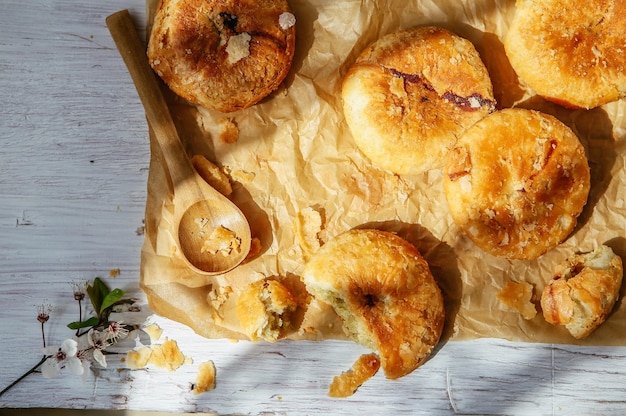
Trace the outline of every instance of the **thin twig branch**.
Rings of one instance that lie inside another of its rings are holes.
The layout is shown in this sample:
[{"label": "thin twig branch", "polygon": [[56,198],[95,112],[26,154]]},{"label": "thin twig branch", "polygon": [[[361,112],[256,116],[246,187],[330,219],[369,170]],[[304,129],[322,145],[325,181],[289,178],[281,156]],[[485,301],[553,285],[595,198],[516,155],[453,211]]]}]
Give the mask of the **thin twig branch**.
[{"label": "thin twig branch", "polygon": [[53,357],[50,355],[44,355],[40,361],[34,366],[13,382],[8,386],[1,391],[0,392],[0,397],[3,395],[22,380],[39,369],[39,368],[48,358]]}]

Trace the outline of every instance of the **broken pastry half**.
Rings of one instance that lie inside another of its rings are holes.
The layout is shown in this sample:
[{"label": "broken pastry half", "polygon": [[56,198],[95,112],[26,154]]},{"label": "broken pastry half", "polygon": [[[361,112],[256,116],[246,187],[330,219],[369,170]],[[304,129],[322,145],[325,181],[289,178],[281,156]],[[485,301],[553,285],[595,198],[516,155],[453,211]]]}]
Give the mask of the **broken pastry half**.
[{"label": "broken pastry half", "polygon": [[575,339],[582,339],[588,336],[605,321],[619,296],[623,273],[622,259],[607,246],[603,245],[589,253],[577,254],[566,260],[558,266],[552,279],[542,292],[541,303],[544,317],[548,323],[555,325],[563,325]]},{"label": "broken pastry half", "polygon": [[390,379],[396,379],[408,374],[425,362],[440,339],[445,317],[443,297],[426,261],[412,244],[393,233],[372,229],[353,229],[337,235],[322,246],[305,265],[302,277],[308,291],[320,300],[330,305],[341,318],[347,334],[356,342],[378,353],[385,376]]},{"label": "broken pastry half", "polygon": [[298,306],[297,300],[288,287],[276,280],[270,279],[263,279],[252,283],[243,290],[238,299],[236,309],[238,318],[244,331],[252,341],[264,340],[270,342],[274,342],[286,336],[291,326],[291,319]]}]

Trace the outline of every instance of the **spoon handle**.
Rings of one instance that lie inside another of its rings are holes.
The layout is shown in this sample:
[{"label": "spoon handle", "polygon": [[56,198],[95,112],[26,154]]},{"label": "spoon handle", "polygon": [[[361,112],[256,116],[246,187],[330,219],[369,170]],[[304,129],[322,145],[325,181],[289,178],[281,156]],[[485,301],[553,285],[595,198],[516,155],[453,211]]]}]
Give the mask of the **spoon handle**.
[{"label": "spoon handle", "polygon": [[169,172],[175,185],[193,176],[193,170],[180,139],[175,125],[159,84],[152,69],[149,64],[145,49],[140,39],[128,10],[122,10],[107,17],[106,24],[117,47],[128,69],[146,113],[146,117],[151,127],[155,137],[161,149]]}]

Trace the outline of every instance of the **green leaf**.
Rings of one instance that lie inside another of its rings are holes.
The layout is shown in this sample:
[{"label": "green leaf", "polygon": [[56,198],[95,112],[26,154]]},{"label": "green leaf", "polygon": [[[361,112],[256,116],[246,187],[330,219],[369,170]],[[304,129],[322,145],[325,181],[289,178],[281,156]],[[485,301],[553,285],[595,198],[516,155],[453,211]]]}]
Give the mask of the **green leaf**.
[{"label": "green leaf", "polygon": [[107,285],[101,278],[97,277],[94,280],[94,284],[98,289],[103,299],[110,291],[109,287]]},{"label": "green leaf", "polygon": [[89,284],[86,285],[86,290],[93,307],[95,311],[99,310],[102,303],[102,298],[98,289],[95,287]]},{"label": "green leaf", "polygon": [[106,296],[109,294],[110,290],[104,281],[97,276],[94,280],[93,285],[87,285],[87,292],[91,301],[93,307],[96,312],[102,311],[102,304]]},{"label": "green leaf", "polygon": [[74,330],[82,328],[90,327],[95,326],[99,324],[99,319],[96,317],[91,317],[91,318],[85,321],[78,321],[72,322],[66,326],[69,327],[67,328]]},{"label": "green leaf", "polygon": [[118,288],[116,288],[107,294],[104,298],[100,308],[100,313],[102,314],[105,310],[113,305],[121,299],[124,295],[124,291]]}]

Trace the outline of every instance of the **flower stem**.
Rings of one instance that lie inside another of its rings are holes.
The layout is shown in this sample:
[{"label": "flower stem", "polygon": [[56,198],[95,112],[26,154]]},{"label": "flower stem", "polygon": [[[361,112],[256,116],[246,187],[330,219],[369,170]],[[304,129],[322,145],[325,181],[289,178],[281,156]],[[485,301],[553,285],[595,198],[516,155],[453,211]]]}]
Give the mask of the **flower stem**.
[{"label": "flower stem", "polygon": [[0,392],[0,397],[3,395],[12,388],[29,375],[33,373],[38,370],[38,369],[47,359],[51,357],[51,355],[44,355],[38,363],[13,382],[8,386],[1,391]]},{"label": "flower stem", "polygon": [[46,342],[45,337],[44,326],[45,322],[41,322],[41,330],[42,334],[43,348],[46,348]]},{"label": "flower stem", "polygon": [[[79,314],[79,322],[83,321],[82,320],[82,305],[80,297],[78,300]],[[79,336],[79,333],[80,329],[77,329],[76,332],[76,336]]]}]

